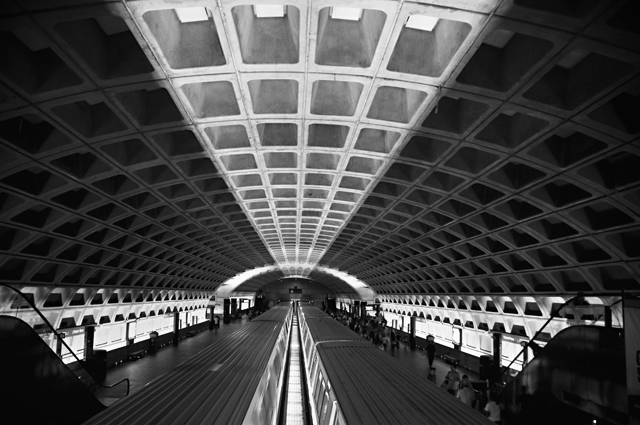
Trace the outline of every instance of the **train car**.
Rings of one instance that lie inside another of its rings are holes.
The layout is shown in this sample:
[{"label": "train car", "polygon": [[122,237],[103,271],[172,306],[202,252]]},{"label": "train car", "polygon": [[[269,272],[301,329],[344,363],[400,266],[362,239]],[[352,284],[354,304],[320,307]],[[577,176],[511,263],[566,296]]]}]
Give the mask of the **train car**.
[{"label": "train car", "polygon": [[314,307],[302,305],[299,310],[299,318],[307,379],[307,387],[314,425],[402,425],[413,424],[436,425],[487,425],[492,423],[480,413],[465,405],[389,354]]},{"label": "train car", "polygon": [[85,423],[90,425],[134,424],[138,425],[177,424],[257,424],[274,425],[278,419],[278,413],[293,312],[291,305],[279,305],[269,310],[245,325],[237,331],[188,359],[169,372],[148,384],[140,390],[121,400]]}]

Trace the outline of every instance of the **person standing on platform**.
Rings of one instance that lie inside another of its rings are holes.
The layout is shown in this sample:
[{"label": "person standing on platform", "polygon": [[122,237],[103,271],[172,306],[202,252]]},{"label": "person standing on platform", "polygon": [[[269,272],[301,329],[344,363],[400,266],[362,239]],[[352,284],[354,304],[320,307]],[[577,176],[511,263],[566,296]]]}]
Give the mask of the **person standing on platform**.
[{"label": "person standing on platform", "polygon": [[501,417],[501,409],[500,405],[498,401],[498,397],[496,393],[492,392],[489,397],[490,401],[487,404],[484,409],[485,414],[489,419],[497,424],[502,424]]},{"label": "person standing on platform", "polygon": [[430,371],[427,377],[427,379],[435,384],[436,384],[436,368],[432,367],[430,367]]},{"label": "person standing on platform", "polygon": [[456,396],[459,388],[460,380],[460,374],[457,370],[457,366],[455,364],[451,366],[450,370],[447,375],[447,379],[448,383],[446,390],[452,395]]},{"label": "person standing on platform", "polygon": [[461,387],[458,393],[457,397],[465,404],[473,408],[473,405],[475,397],[475,393],[471,386],[467,375],[463,375],[462,380]]},{"label": "person standing on platform", "polygon": [[391,354],[394,355],[396,343],[396,335],[394,330],[392,329],[391,331],[390,338]]},{"label": "person standing on platform", "polygon": [[426,349],[428,358],[429,367],[432,367],[435,358],[436,350],[435,344],[432,338],[430,341],[428,341]]}]

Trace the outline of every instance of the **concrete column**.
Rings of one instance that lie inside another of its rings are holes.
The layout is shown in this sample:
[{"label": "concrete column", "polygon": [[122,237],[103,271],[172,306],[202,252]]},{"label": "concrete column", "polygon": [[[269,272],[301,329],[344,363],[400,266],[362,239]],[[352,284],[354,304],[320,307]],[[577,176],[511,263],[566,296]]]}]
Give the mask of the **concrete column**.
[{"label": "concrete column", "polygon": [[352,315],[353,313],[356,317],[357,316],[359,315],[360,307],[360,301],[355,299],[353,309]]},{"label": "concrete column", "polygon": [[94,340],[95,330],[95,326],[85,326],[84,353],[84,360],[88,360],[93,358]]},{"label": "concrete column", "polygon": [[223,301],[223,323],[225,324],[229,324],[230,322],[230,318],[231,300],[227,298],[226,297]]},{"label": "concrete column", "polygon": [[179,338],[179,311],[178,313],[177,311],[173,313],[174,315],[173,337],[173,344],[174,346],[178,346]]},{"label": "concrete column", "polygon": [[367,302],[365,301],[361,301],[360,304],[360,314],[362,318],[366,317],[366,310]]},{"label": "concrete column", "polygon": [[410,347],[411,349],[415,349],[416,345],[416,317],[412,315],[410,323],[410,335],[409,339]]},{"label": "concrete column", "polygon": [[492,384],[494,383],[501,368],[501,348],[502,334],[498,332],[494,332],[492,335],[493,339],[493,370],[491,375],[490,382]]},{"label": "concrete column", "polygon": [[235,320],[237,313],[237,299],[233,298],[232,300],[231,298],[231,320]]},{"label": "concrete column", "polygon": [[604,317],[605,327],[607,328],[611,328],[612,326],[612,311],[610,306],[604,306]]}]

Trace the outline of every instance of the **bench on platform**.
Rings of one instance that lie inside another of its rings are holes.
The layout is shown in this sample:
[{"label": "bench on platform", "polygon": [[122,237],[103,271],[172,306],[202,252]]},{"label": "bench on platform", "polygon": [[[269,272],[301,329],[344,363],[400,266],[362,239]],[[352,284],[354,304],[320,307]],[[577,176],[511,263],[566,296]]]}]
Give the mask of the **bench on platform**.
[{"label": "bench on platform", "polygon": [[136,360],[141,358],[144,357],[145,353],[145,350],[139,350],[128,354],[128,356],[127,356],[129,360]]},{"label": "bench on platform", "polygon": [[459,359],[455,357],[448,354],[444,355],[443,354],[442,358],[445,362],[445,363],[457,366],[459,365],[460,361]]}]

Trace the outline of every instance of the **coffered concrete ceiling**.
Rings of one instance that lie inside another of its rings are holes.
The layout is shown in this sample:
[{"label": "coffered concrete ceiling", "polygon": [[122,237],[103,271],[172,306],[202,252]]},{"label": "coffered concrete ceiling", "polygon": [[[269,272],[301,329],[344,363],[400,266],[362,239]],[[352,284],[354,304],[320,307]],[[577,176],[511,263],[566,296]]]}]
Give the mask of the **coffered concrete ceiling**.
[{"label": "coffered concrete ceiling", "polygon": [[[26,1],[3,2],[0,27],[0,280],[26,286],[213,291],[230,278],[249,269],[275,264],[280,269],[267,275],[310,277],[348,295],[354,290],[336,283],[334,276],[316,269],[317,265],[353,274],[380,295],[555,296],[640,290],[640,163],[638,111],[640,44],[635,1],[436,0],[432,2],[295,0],[275,6],[269,1]],[[244,289],[268,283],[262,274]]]}]

